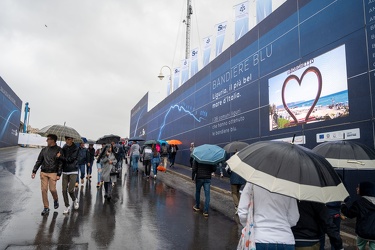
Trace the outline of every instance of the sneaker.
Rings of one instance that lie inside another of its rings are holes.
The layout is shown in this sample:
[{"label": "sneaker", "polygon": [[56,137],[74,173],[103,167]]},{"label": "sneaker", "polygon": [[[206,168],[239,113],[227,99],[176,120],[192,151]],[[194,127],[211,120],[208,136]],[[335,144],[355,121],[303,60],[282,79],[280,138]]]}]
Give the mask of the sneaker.
[{"label": "sneaker", "polygon": [[42,216],[50,214],[49,213],[50,209],[48,208],[44,208],[42,212],[41,213]]},{"label": "sneaker", "polygon": [[100,182],[98,182],[96,186],[98,188],[101,186]]},{"label": "sneaker", "polygon": [[112,184],[112,187],[116,186],[115,185],[114,181]]},{"label": "sneaker", "polygon": [[84,179],[81,179],[81,184],[83,187],[84,183]]},{"label": "sneaker", "polygon": [[203,212],[203,215],[204,217],[208,217],[209,216],[208,212]]},{"label": "sneaker", "polygon": [[59,205],[59,204],[58,200],[55,200],[54,203],[54,209],[58,209]]},{"label": "sneaker", "polygon": [[197,212],[198,211],[201,209],[197,208],[199,207],[193,206],[193,210]]},{"label": "sneaker", "polygon": [[155,173],[154,178],[155,179],[156,179],[157,175]]},{"label": "sneaker", "polygon": [[215,173],[210,174],[213,176],[211,177],[215,177]]},{"label": "sneaker", "polygon": [[78,187],[79,185],[77,181],[75,184],[75,187]]},{"label": "sneaker", "polygon": [[220,177],[223,178],[223,174],[221,173]]},{"label": "sneaker", "polygon": [[76,200],[74,202],[74,209],[76,209],[76,211],[79,207],[79,201],[77,197]]},{"label": "sneaker", "polygon": [[63,212],[63,214],[69,214],[70,212],[70,207],[69,206],[67,207],[66,208]]}]

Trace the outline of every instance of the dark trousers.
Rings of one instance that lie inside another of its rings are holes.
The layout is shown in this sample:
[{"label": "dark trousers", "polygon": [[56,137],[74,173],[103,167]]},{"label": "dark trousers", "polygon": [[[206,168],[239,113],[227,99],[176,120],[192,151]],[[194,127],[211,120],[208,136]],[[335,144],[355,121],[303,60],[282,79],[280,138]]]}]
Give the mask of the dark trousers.
[{"label": "dark trousers", "polygon": [[149,176],[150,175],[151,167],[151,160],[145,160],[144,159],[143,164],[145,168],[145,172],[146,176]]},{"label": "dark trousers", "polygon": [[68,207],[70,206],[68,196],[68,192],[73,202],[77,199],[76,198],[74,191],[77,174],[72,174],[68,175],[64,174],[62,176],[62,190],[65,206]]}]

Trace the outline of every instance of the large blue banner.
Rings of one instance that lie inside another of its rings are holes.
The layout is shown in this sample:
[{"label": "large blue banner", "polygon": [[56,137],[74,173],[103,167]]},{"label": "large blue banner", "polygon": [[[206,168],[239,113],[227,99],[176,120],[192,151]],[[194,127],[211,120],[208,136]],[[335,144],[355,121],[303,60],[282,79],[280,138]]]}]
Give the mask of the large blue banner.
[{"label": "large blue banner", "polygon": [[288,0],[232,45],[149,112],[144,115],[140,122],[145,129],[147,139],[178,139],[183,142],[176,159],[177,163],[188,164],[190,143],[197,145],[208,143],[223,146],[232,141],[239,140],[251,143],[261,140],[287,140],[295,135],[299,142],[311,149],[323,141],[342,139],[354,139],[374,148],[375,72],[375,16],[371,14],[375,6],[374,1],[314,0]]},{"label": "large blue banner", "polygon": [[20,99],[6,83],[0,76],[0,108],[1,106],[0,113],[0,148],[4,147],[15,146],[18,144],[18,132],[20,125],[22,102]]}]

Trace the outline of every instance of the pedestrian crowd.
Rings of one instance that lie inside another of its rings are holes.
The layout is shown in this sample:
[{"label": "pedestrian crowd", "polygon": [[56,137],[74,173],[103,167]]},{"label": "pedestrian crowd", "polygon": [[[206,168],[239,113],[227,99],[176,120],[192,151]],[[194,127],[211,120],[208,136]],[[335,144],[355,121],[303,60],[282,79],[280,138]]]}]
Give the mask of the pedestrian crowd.
[{"label": "pedestrian crowd", "polygon": [[[328,236],[332,249],[343,249],[343,244],[340,234],[340,220],[346,218],[356,218],[357,249],[366,249],[366,243],[371,250],[375,250],[375,182],[360,182],[356,191],[360,198],[352,203],[332,203],[326,204],[309,201],[298,201],[293,198],[271,192],[261,187],[248,182],[234,172],[222,161],[218,165],[198,163],[192,156],[195,145],[191,142],[190,149],[190,165],[192,169],[192,179],[195,183],[195,203],[192,209],[197,212],[203,209],[203,215],[208,218],[209,212],[211,178],[218,168],[222,177],[224,168],[230,178],[231,191],[235,213],[244,229],[239,242],[238,249],[324,249],[325,237]],[[72,138],[66,137],[66,144],[61,148],[56,145],[57,137],[51,133],[47,138],[47,146],[41,150],[32,172],[33,180],[40,166],[40,172],[42,199],[44,208],[41,214],[45,215],[49,213],[48,189],[51,193],[54,201],[55,210],[59,207],[58,195],[56,189],[56,182],[62,177],[62,190],[65,208],[64,213],[70,213],[70,204],[69,195],[75,210],[79,208],[79,203],[74,191],[79,184],[83,185],[85,177],[87,181],[91,181],[92,168],[95,158],[98,170],[97,183],[98,188],[104,185],[104,196],[107,200],[111,200],[112,190],[121,174],[123,160],[130,165],[131,172],[138,173],[138,161],[143,161],[145,178],[150,178],[151,174],[156,179],[158,169],[173,168],[178,147],[177,145],[158,144],[146,145],[142,147],[135,141],[130,144],[121,145],[114,143],[108,145],[103,144],[101,149],[95,151],[91,144],[87,149],[82,142],[79,147],[74,144]],[[206,201],[202,207],[200,194],[203,187]]]}]

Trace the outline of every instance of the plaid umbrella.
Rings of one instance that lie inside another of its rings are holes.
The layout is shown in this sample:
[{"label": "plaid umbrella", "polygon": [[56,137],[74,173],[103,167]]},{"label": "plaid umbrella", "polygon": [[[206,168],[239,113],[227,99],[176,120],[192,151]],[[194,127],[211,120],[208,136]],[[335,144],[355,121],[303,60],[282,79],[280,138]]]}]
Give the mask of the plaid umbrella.
[{"label": "plaid umbrella", "polygon": [[301,200],[305,200],[325,203],[333,201],[342,201],[349,195],[339,177],[329,162],[323,157],[302,146],[285,142],[275,141],[263,141],[251,144],[230,158],[227,163],[232,170],[248,181],[275,193],[281,194]]},{"label": "plaid umbrella", "polygon": [[70,127],[61,125],[51,125],[43,128],[37,133],[41,135],[42,136],[46,136],[49,134],[55,134],[58,138],[58,139],[62,141],[66,136],[69,137],[73,138],[75,142],[81,142],[82,140],[80,134],[74,129]]}]

